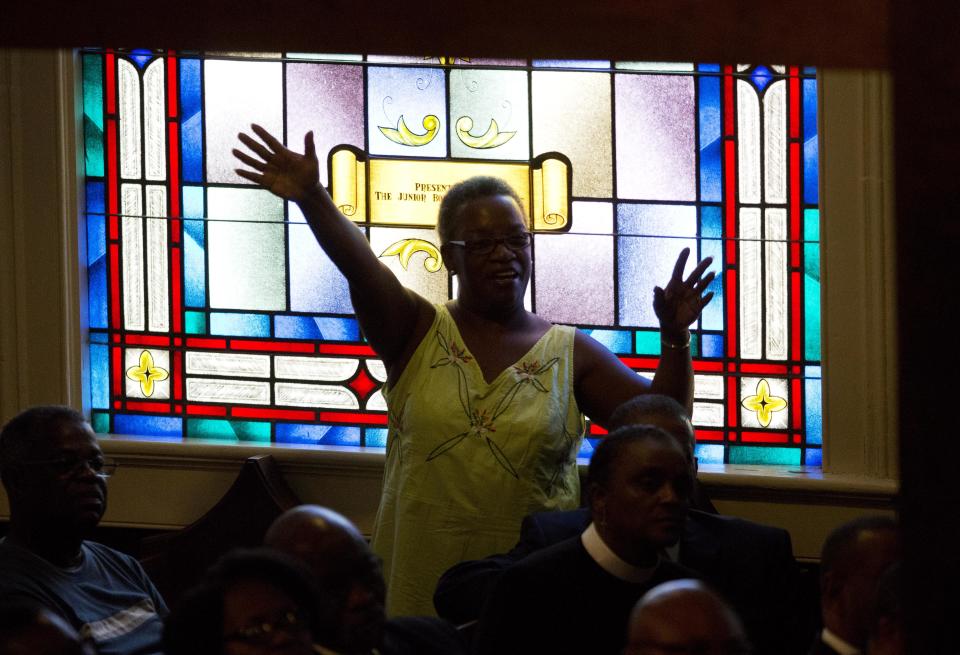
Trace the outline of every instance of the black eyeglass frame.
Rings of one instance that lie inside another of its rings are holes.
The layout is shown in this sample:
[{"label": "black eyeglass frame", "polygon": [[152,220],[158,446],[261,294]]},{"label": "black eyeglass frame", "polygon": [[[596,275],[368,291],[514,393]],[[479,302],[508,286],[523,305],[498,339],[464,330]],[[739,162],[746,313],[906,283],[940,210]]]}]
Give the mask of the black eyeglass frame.
[{"label": "black eyeglass frame", "polygon": [[485,237],[467,240],[449,240],[446,244],[462,247],[468,254],[485,255],[489,255],[495,250],[498,245],[502,244],[515,253],[523,250],[530,246],[532,242],[532,233],[528,231],[523,232],[516,233],[502,237]]},{"label": "black eyeglass frame", "polygon": [[112,476],[119,466],[119,462],[115,459],[98,455],[87,458],[66,455],[61,457],[38,460],[27,460],[22,463],[32,466],[43,466],[50,467],[59,479],[68,479],[77,476],[84,467],[90,468],[96,476],[106,479]]}]

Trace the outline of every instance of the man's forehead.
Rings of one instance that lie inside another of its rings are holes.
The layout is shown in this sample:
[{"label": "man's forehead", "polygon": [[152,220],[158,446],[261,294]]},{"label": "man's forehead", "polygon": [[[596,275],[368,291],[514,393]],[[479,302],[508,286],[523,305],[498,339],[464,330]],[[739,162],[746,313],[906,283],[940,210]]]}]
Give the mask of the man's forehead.
[{"label": "man's forehead", "polygon": [[35,435],[32,444],[34,450],[44,450],[56,452],[66,452],[91,451],[100,452],[100,448],[90,425],[86,422],[63,420],[51,424],[43,434]]}]

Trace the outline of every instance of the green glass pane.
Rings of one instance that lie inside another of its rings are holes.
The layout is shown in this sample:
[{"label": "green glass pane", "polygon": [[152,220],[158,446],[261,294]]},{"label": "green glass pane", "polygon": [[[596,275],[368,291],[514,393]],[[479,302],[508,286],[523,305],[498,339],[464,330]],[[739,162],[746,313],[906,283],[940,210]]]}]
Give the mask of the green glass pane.
[{"label": "green glass pane", "polygon": [[95,433],[102,434],[108,434],[110,430],[110,421],[109,414],[101,412],[93,412],[91,418],[91,425]]},{"label": "green glass pane", "polygon": [[820,241],[820,217],[818,209],[806,209],[804,212],[804,241]]},{"label": "green glass pane", "polygon": [[804,315],[805,337],[805,358],[810,361],[821,361],[821,343],[820,260],[820,245],[808,243],[804,247]]},{"label": "green glass pane", "polygon": [[660,355],[660,334],[656,331],[636,331],[635,344],[636,353],[642,355]]},{"label": "green glass pane", "polygon": [[83,80],[84,142],[86,175],[96,177],[104,176],[103,115],[103,80],[102,59],[101,55],[83,55]]},{"label": "green glass pane", "polygon": [[264,443],[270,443],[270,424],[263,422],[244,421],[213,419],[187,419],[187,438]]},{"label": "green glass pane", "polygon": [[730,445],[729,450],[729,464],[794,465],[800,465],[801,452],[800,448],[780,448],[756,446],[738,446]]},{"label": "green glass pane", "polygon": [[207,328],[206,315],[204,312],[186,311],[185,314],[185,319],[186,333],[191,334],[207,334]]}]

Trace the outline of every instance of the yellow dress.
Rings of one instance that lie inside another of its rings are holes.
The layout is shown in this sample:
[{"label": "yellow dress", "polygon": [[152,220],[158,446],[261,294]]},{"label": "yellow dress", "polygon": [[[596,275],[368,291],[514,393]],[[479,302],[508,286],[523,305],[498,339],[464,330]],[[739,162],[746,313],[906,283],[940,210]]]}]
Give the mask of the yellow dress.
[{"label": "yellow dress", "polygon": [[387,608],[390,615],[435,615],[431,598],[440,575],[455,563],[509,550],[516,542],[522,518],[532,511],[570,509],[579,505],[579,482],[576,461],[585,423],[574,398],[574,327],[552,326],[518,362],[504,370],[488,385],[473,356],[469,353],[446,306],[436,305],[436,318],[395,385],[385,391],[390,411],[384,486],[373,535],[373,550],[383,558],[388,593]]}]

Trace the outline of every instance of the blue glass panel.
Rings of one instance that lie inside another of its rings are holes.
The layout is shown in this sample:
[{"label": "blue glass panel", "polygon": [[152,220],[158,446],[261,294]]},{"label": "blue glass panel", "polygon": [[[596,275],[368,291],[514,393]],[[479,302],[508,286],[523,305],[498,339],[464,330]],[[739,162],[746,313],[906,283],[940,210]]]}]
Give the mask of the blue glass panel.
[{"label": "blue glass panel", "polygon": [[804,179],[803,190],[805,203],[812,204],[817,204],[819,191],[818,180],[818,138],[817,115],[817,83],[815,79],[803,80],[803,137],[804,141],[803,152],[804,161],[803,166]]},{"label": "blue glass panel", "polygon": [[631,339],[631,335],[629,331],[617,330],[590,329],[584,329],[583,331],[602,344],[610,351],[619,354],[633,354]]},{"label": "blue glass panel", "polygon": [[695,448],[695,456],[700,464],[724,464],[724,446],[713,444],[698,444]]},{"label": "blue glass panel", "polygon": [[266,314],[243,314],[211,312],[209,320],[211,335],[235,336],[270,337],[270,316]]},{"label": "blue glass panel", "polygon": [[804,373],[805,377],[810,378],[818,378],[818,379],[822,377],[822,366],[806,366],[804,369]]},{"label": "blue glass panel", "polygon": [[702,201],[717,202],[722,201],[722,173],[721,156],[722,152],[721,109],[721,82],[719,77],[705,76],[698,80],[699,102],[698,112],[699,116],[700,179],[700,195]]},{"label": "blue glass panel", "polygon": [[108,334],[103,332],[95,332],[91,331],[89,334],[89,341],[92,343],[100,343],[104,344],[108,343]]},{"label": "blue glass panel", "polygon": [[307,424],[292,424],[278,423],[275,427],[275,443],[321,445],[360,446],[360,428],[352,426],[338,426]]},{"label": "blue glass panel", "polygon": [[761,92],[769,85],[773,78],[773,74],[771,70],[765,66],[759,64],[750,75],[750,79],[756,88]]},{"label": "blue glass panel", "polygon": [[351,318],[290,316],[278,316],[274,317],[275,325],[275,334],[276,338],[336,341],[349,341],[354,342],[360,340],[360,333],[357,321]]},{"label": "blue glass panel", "polygon": [[105,345],[90,344],[90,362],[91,407],[98,409],[109,409],[109,347]]},{"label": "blue glass panel", "polygon": [[154,54],[150,49],[133,49],[130,54],[130,57],[141,69],[153,58]]},{"label": "blue glass panel", "polygon": [[115,414],[113,433],[118,434],[149,437],[153,440],[161,439],[170,440],[178,440],[182,439],[183,419],[178,417],[139,415]]},{"label": "blue glass panel", "polygon": [[[184,260],[185,304],[189,307],[198,307],[202,308],[206,306],[205,226],[204,220],[184,220]],[[202,218],[204,214],[204,191],[202,187],[185,186],[183,190],[183,206],[184,216],[188,218]]]},{"label": "blue glass panel", "polygon": [[723,330],[723,278],[721,274],[723,263],[723,252],[721,235],[722,227],[722,219],[721,208],[717,206],[703,206],[701,210],[701,225],[700,258],[712,257],[713,261],[708,270],[717,273],[708,290],[715,295],[701,313],[701,328],[709,330]]},{"label": "blue glass panel", "polygon": [[584,438],[577,456],[578,463],[585,464],[589,461],[596,447],[600,440],[600,438]]},{"label": "blue glass panel", "polygon": [[[701,336],[702,352],[702,356],[708,358],[715,358],[723,356],[724,340],[722,335],[712,334],[704,334]],[[710,302],[716,302],[716,299],[712,301]]]},{"label": "blue glass panel", "polygon": [[542,68],[561,68],[584,69],[606,69],[610,68],[610,60],[533,60],[532,66]]},{"label": "blue glass panel", "polygon": [[86,186],[88,215],[86,223],[87,238],[88,290],[88,324],[90,328],[104,328],[108,326],[106,251],[105,218],[103,214],[103,183],[88,182]]},{"label": "blue glass panel", "polygon": [[697,67],[698,70],[702,72],[713,72],[718,73],[722,70],[719,64],[699,64]]},{"label": "blue glass panel", "polygon": [[816,67],[811,66],[807,66],[802,68],[804,76],[805,75],[815,75],[816,73]]},{"label": "blue glass panel", "polygon": [[822,384],[819,378],[805,380],[805,389],[806,403],[805,407],[806,433],[806,442],[809,444],[822,444]]},{"label": "blue glass panel", "polygon": [[180,65],[181,137],[182,173],[184,182],[203,182],[203,150],[201,84],[201,67],[199,59],[181,59]]},{"label": "blue glass panel", "polygon": [[822,467],[822,449],[809,449],[805,451],[804,464],[808,466]]},{"label": "blue glass panel", "polygon": [[365,428],[365,445],[369,447],[385,448],[388,430],[385,428]]}]

